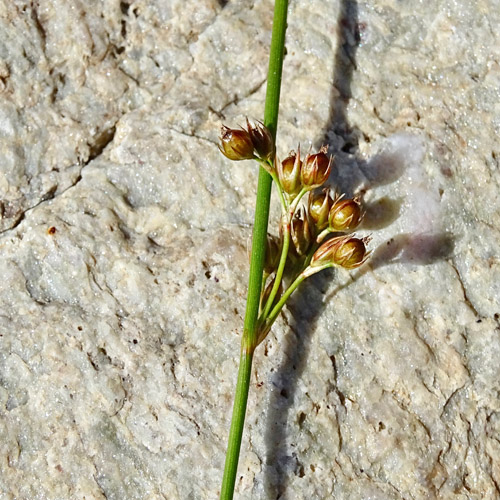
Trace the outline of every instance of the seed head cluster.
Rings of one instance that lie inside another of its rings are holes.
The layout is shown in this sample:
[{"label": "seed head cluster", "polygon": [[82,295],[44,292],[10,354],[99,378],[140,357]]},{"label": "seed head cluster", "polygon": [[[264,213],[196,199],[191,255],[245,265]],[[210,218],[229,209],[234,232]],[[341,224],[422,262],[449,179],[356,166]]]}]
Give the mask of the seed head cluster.
[{"label": "seed head cluster", "polygon": [[329,155],[327,146],[323,146],[316,154],[310,151],[303,157],[299,146],[296,151],[291,151],[282,161],[276,157],[273,136],[261,122],[250,123],[247,119],[245,128],[233,129],[222,127],[219,149],[230,160],[254,159],[269,172],[279,192],[282,205],[282,214],[279,231],[279,238],[269,235],[264,268],[264,282],[261,304],[264,319],[283,292],[283,277],[291,274],[290,283],[301,276],[307,277],[328,267],[339,267],[352,270],[365,263],[370,253],[367,248],[370,237],[359,238],[352,234],[362,223],[364,214],[359,197],[350,198],[336,193],[329,187],[321,189],[328,179],[332,169],[336,167],[333,156]]}]

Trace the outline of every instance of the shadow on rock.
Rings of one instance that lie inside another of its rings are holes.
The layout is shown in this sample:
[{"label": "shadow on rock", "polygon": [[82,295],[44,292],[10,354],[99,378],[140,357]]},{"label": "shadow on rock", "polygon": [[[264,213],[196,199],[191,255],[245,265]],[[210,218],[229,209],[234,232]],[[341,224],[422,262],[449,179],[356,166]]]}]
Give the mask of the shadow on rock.
[{"label": "shadow on rock", "polygon": [[355,55],[361,39],[361,28],[358,21],[358,5],[356,0],[340,0],[337,30],[338,34],[338,46],[334,57],[333,72],[333,84],[330,97],[330,110],[329,117],[323,132],[323,143],[329,144],[336,151],[350,152],[353,148],[357,149],[358,138],[360,134],[359,130],[351,127],[347,119],[347,107],[352,96],[351,88],[353,72],[356,68]]},{"label": "shadow on rock", "polygon": [[[349,125],[346,114],[351,94],[352,75],[356,67],[355,56],[362,34],[363,27],[358,21],[358,6],[356,0],[341,0],[338,22],[339,44],[335,55],[334,68],[334,83],[330,100],[330,116],[323,132],[323,139],[320,145],[327,144],[336,158],[337,168],[334,168],[328,183],[337,191],[350,197],[356,194],[362,196],[373,187],[390,184],[399,179],[410,164],[418,160],[420,152],[424,150],[418,137],[401,134],[388,142],[377,155],[367,161],[358,156],[358,142],[363,132]],[[325,298],[325,293],[331,280],[332,272],[323,272],[310,278],[292,297],[288,306],[294,320],[289,325],[290,330],[283,340],[284,355],[282,363],[270,377],[270,383],[272,388],[266,420],[265,441],[267,445],[264,472],[264,486],[266,498],[277,500],[284,497],[288,477],[292,474],[302,477],[304,470],[288,439],[302,422],[293,420],[290,410],[293,406],[298,384],[307,362],[311,337],[325,305],[343,286],[338,287]],[[373,252],[369,265],[363,267],[353,280],[368,270],[394,263],[430,264],[451,255],[455,240],[448,233],[400,234],[380,246]],[[374,230],[389,226],[400,216],[403,200],[383,197],[365,205],[366,214],[363,229]]]},{"label": "shadow on rock", "polygon": [[[266,498],[281,498],[286,489],[286,479],[290,474],[303,475],[301,464],[292,447],[288,441],[288,437],[294,433],[288,426],[291,417],[290,410],[293,405],[297,386],[307,362],[311,337],[315,329],[316,323],[325,306],[324,297],[331,279],[332,271],[317,274],[308,279],[303,286],[291,299],[288,306],[292,312],[293,318],[283,343],[283,361],[270,378],[270,385],[273,389],[271,393],[266,420],[265,442],[267,443],[264,484]],[[301,422],[291,422],[294,429]]]},{"label": "shadow on rock", "polygon": [[436,232],[414,234],[404,233],[391,238],[386,242],[377,247],[370,258],[369,268],[374,269],[387,265],[397,263],[408,263],[420,265],[428,265],[451,256],[454,246],[455,239],[450,233]]},{"label": "shadow on rock", "polygon": [[[265,435],[267,445],[266,464],[264,471],[264,486],[267,499],[280,499],[286,490],[286,479],[290,474],[303,475],[301,464],[287,440],[292,433],[288,428],[290,413],[299,381],[307,361],[311,337],[319,316],[323,310],[325,294],[332,275],[331,271],[321,273],[310,278],[306,282],[289,301],[288,306],[294,319],[289,326],[290,330],[284,340],[284,354],[282,363],[269,380],[274,390],[270,398]],[[351,94],[351,85],[352,75],[355,68],[355,53],[360,40],[357,2],[352,0],[341,0],[338,21],[339,45],[335,55],[334,68],[334,82],[330,99],[330,116],[324,130],[322,144],[329,144],[331,152],[340,157],[337,162],[343,168],[335,168],[330,180],[336,190],[351,196],[362,186],[366,187],[366,174],[359,166],[359,161],[351,154],[357,147],[359,131],[351,128],[346,118],[346,110]],[[377,224],[386,224],[400,212],[397,203],[381,202],[380,206],[371,207],[369,220],[373,226]],[[301,424],[293,422],[294,427]]]},{"label": "shadow on rock", "polygon": [[366,230],[378,230],[386,227],[392,224],[399,216],[403,202],[403,198],[393,199],[387,197],[383,197],[369,203],[364,203],[363,207],[365,211],[362,228]]}]

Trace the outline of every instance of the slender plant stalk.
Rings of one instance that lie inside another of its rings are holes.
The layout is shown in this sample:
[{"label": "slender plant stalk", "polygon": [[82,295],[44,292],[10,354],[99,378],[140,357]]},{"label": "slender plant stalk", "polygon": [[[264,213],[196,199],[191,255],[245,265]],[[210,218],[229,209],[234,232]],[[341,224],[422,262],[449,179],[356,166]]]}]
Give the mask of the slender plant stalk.
[{"label": "slender plant stalk", "polygon": [[[220,500],[232,500],[233,496],[245,417],[251,373],[253,354],[258,342],[258,317],[267,235],[267,230],[272,179],[270,175],[260,166],[257,194],[255,218],[253,235],[247,303],[241,349],[240,362],[230,431],[224,472],[221,490]],[[276,0],[275,4],[269,65],[264,118],[264,123],[275,139],[277,128],[286,25],[288,0]]]},{"label": "slender plant stalk", "polygon": [[300,284],[306,277],[302,272],[290,286],[283,295],[270,313],[267,320],[270,327],[275,320],[279,314],[281,310],[290,296]]},{"label": "slender plant stalk", "polygon": [[272,326],[285,304],[288,299],[291,295],[305,279],[313,274],[329,267],[332,267],[331,264],[328,264],[323,266],[319,267],[312,272],[303,271],[298,275],[292,283],[283,294],[280,299],[272,309],[265,319],[265,324],[261,331],[261,335],[259,338],[259,343],[266,337]]},{"label": "slender plant stalk", "polygon": [[261,317],[266,318],[268,315],[274,302],[276,296],[278,292],[285,267],[287,259],[290,242],[290,222],[286,221],[284,225],[283,232],[283,240],[282,251],[277,271],[276,272],[276,277],[271,291],[263,312]]},{"label": "slender plant stalk", "polygon": [[272,177],[277,187],[282,207],[282,217],[283,241],[281,255],[273,286],[264,308],[259,318],[259,322],[265,320],[268,316],[279,289],[284,272],[290,243],[291,229],[292,220],[298,205],[298,203],[307,191],[308,190],[302,189],[290,206],[287,205],[279,182],[275,173]]},{"label": "slender plant stalk", "polygon": [[327,264],[317,268],[312,272],[307,273],[307,271],[300,273],[297,277],[284,293],[278,302],[273,308],[269,314],[267,318],[267,326],[269,329],[278,316],[285,304],[288,299],[291,295],[302,282],[308,277],[332,266],[331,264]]},{"label": "slender plant stalk", "polygon": [[280,183],[277,175],[275,171],[273,174],[271,174],[272,179],[275,183],[280,200],[281,205],[282,209],[282,215],[286,215],[287,211],[287,203],[285,199],[283,191],[280,185]]}]

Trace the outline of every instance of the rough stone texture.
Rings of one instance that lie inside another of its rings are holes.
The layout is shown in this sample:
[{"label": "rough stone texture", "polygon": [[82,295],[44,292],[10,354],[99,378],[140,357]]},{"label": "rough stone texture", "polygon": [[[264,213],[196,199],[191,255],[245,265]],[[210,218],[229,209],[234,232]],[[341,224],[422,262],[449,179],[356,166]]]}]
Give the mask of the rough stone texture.
[{"label": "rough stone texture", "polygon": [[[256,171],[250,161],[231,165],[215,149],[221,119],[230,124],[262,115],[272,6],[271,1],[153,0],[90,2],[3,0],[0,4],[0,269],[0,498],[8,500],[63,499],[217,499],[220,484],[237,367],[248,270],[246,248],[252,224]],[[368,215],[362,233],[372,233],[373,259],[360,271],[331,273],[312,278],[293,299],[256,358],[236,496],[242,499],[500,499],[500,264],[499,259],[500,5],[498,1],[439,0],[435,2],[303,0],[290,4],[278,148],[283,155],[299,141],[305,146],[330,143],[338,164],[331,181],[346,193],[363,193]]]}]

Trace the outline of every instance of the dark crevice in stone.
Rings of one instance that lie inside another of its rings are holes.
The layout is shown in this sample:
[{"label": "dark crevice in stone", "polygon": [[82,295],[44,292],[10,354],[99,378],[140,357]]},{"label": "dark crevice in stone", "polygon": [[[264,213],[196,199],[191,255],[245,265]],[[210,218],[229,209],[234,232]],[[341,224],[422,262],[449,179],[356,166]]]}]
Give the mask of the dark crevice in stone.
[{"label": "dark crevice in stone", "polygon": [[46,33],[45,29],[42,24],[38,15],[37,9],[35,5],[34,5],[31,12],[31,17],[39,34],[42,46],[42,50],[45,55],[46,39]]},{"label": "dark crevice in stone", "polygon": [[95,159],[102,154],[107,145],[111,143],[114,138],[116,131],[116,126],[114,125],[109,128],[102,131],[95,139],[92,144],[89,144],[90,148],[89,157],[85,165],[86,165],[91,161]]}]

